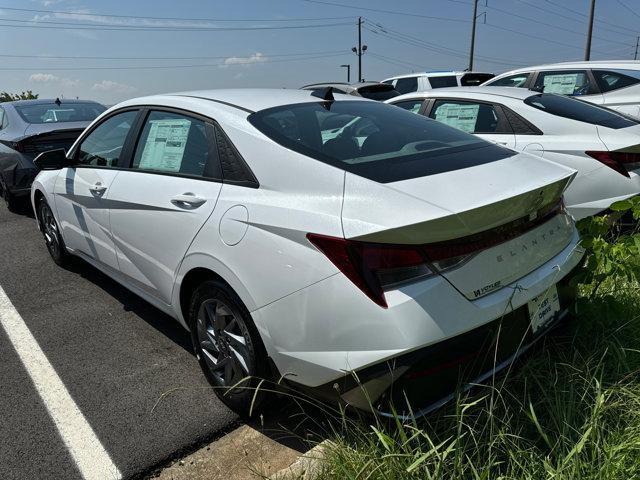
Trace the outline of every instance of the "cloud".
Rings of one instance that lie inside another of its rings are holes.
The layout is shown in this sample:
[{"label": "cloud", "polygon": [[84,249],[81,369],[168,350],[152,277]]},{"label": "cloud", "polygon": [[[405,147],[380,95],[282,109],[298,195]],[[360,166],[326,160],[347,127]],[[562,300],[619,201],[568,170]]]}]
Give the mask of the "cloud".
[{"label": "cloud", "polygon": [[29,80],[30,82],[43,83],[54,82],[60,80],[58,79],[60,78],[55,75],[48,73],[35,73],[30,75]]},{"label": "cloud", "polygon": [[60,77],[56,75],[49,73],[34,73],[29,76],[29,82],[36,83],[54,83],[62,86],[69,87],[74,87],[79,85],[81,82],[77,79],[73,79],[64,77]]},{"label": "cloud", "polygon": [[102,80],[102,81],[93,85],[91,89],[95,91],[105,92],[122,93],[132,93],[137,90],[135,87],[128,85],[109,80]]},{"label": "cloud", "polygon": [[268,60],[268,58],[258,51],[257,53],[251,55],[247,57],[229,57],[224,60],[223,66],[236,65],[250,65],[264,62]]}]

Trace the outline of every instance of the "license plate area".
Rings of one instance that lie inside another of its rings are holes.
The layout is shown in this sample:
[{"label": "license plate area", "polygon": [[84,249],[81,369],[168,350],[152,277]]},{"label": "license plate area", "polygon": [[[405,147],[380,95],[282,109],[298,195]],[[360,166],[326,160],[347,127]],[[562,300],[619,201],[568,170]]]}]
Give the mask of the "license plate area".
[{"label": "license plate area", "polygon": [[553,320],[558,312],[560,312],[560,304],[557,287],[554,285],[540,295],[528,302],[528,309],[531,327],[533,334],[535,334]]}]

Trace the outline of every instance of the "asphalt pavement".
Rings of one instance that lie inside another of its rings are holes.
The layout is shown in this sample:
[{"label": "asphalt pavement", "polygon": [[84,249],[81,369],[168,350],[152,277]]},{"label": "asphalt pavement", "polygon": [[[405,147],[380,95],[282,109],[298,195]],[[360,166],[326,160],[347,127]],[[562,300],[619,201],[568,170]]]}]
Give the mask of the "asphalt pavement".
[{"label": "asphalt pavement", "polygon": [[[68,269],[59,268],[50,258],[33,218],[25,214],[10,213],[0,201],[0,285],[26,325],[48,361],[100,442],[124,478],[144,477],[162,464],[219,436],[237,423],[237,417],[217,400],[201,372],[192,351],[188,333],[173,320],[79,259]],[[33,380],[5,331],[0,328],[0,479],[69,479],[82,478],[80,471]]]}]

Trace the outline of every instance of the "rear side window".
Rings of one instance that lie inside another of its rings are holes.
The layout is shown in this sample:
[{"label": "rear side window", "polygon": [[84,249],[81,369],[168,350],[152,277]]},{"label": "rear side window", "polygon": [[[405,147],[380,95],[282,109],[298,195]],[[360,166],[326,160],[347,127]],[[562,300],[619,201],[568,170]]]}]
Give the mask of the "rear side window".
[{"label": "rear side window", "polygon": [[137,144],[132,167],[134,169],[197,176],[209,176],[205,173],[209,159],[210,149],[205,122],[195,118],[176,113],[160,111],[151,111],[146,120]]},{"label": "rear side window", "polygon": [[416,92],[418,89],[418,77],[409,77],[407,78],[401,78],[397,80],[395,87],[399,94],[402,94]]},{"label": "rear side window", "polygon": [[613,71],[607,70],[593,70],[592,72],[602,92],[608,92],[623,88],[640,83],[640,71],[632,70],[617,70]]},{"label": "rear side window", "polygon": [[596,93],[595,87],[592,84],[589,76],[586,70],[578,70],[572,71],[568,70],[566,71],[556,71],[540,72],[535,82],[535,90],[547,93],[554,93],[564,95],[574,95],[576,96]]},{"label": "rear side window", "polygon": [[423,99],[417,99],[413,100],[400,101],[392,104],[395,106],[397,106],[413,113],[418,113],[423,103]]},{"label": "rear side window", "polygon": [[498,79],[487,84],[487,86],[514,87],[523,87],[529,78],[531,74],[528,72],[524,73],[521,73],[508,76]]},{"label": "rear side window", "polygon": [[[427,118],[390,105],[374,102],[350,101],[306,103],[271,108],[254,113],[247,118],[261,132],[284,147],[320,161],[375,181],[384,183],[425,176],[474,166],[494,161],[514,155],[513,151],[498,147],[481,139]],[[351,120],[344,127],[323,129],[322,125],[327,123],[327,115],[350,116]]]},{"label": "rear side window", "polygon": [[436,77],[429,77],[429,83],[433,89],[439,88],[454,87],[458,86],[456,76],[438,76]]},{"label": "rear side window", "polygon": [[523,101],[524,103],[538,109],[554,115],[571,119],[591,124],[617,129],[638,125],[640,123],[626,116],[619,113],[581,100],[569,98],[560,95],[548,94],[542,94],[529,97]]},{"label": "rear side window", "polygon": [[505,129],[505,125],[501,125],[500,117],[495,107],[490,104],[477,102],[450,100],[439,100],[435,102],[430,114],[430,117],[438,121],[468,133],[513,133],[509,130]]}]

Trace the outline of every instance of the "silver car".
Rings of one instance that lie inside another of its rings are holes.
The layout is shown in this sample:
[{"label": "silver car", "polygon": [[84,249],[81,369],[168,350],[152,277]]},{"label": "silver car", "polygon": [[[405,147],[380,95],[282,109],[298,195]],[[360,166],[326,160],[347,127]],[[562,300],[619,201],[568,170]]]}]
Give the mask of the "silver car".
[{"label": "silver car", "polygon": [[70,147],[86,126],[100,114],[105,111],[105,107],[97,102],[82,100],[38,99],[0,103],[0,192],[10,210],[14,210],[22,203],[27,203],[31,185],[38,171],[32,161],[40,152]]}]

